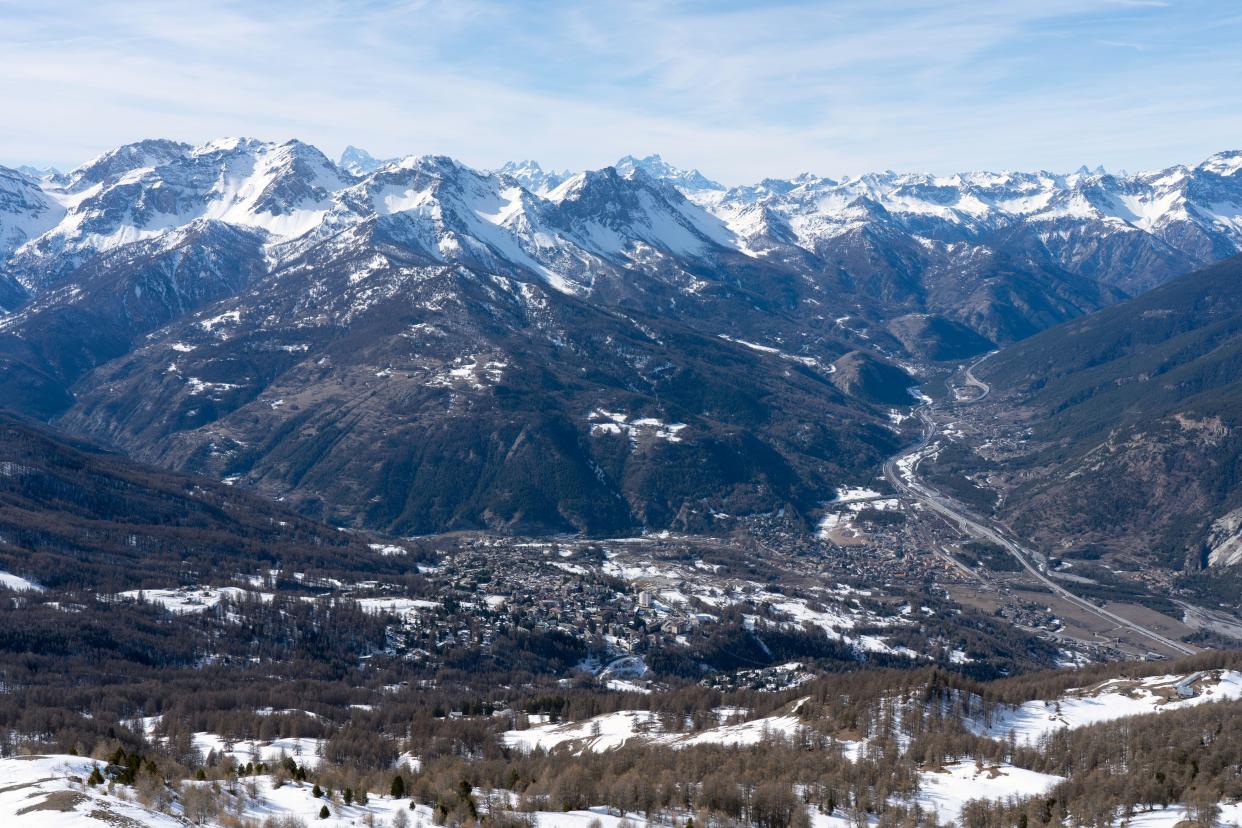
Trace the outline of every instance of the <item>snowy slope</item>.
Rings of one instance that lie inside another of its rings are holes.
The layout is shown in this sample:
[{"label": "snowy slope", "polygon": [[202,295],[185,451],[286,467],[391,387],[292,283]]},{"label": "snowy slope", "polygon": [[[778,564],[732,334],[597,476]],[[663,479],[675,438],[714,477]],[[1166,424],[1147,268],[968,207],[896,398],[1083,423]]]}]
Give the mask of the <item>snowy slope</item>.
[{"label": "snowy slope", "polygon": [[1003,800],[1040,794],[1062,781],[1062,777],[1040,773],[1004,764],[977,764],[968,760],[951,764],[942,769],[923,771],[920,776],[921,787],[916,801],[926,810],[935,813],[940,822],[957,821],[965,804],[972,799]]},{"label": "snowy slope", "polygon": [[1031,701],[1015,707],[1002,708],[994,714],[989,722],[975,721],[969,724],[976,733],[1002,739],[1014,733],[1019,744],[1034,744],[1048,734],[1063,729],[1071,729],[1130,716],[1171,711],[1214,701],[1242,699],[1242,673],[1231,670],[1200,673],[1192,686],[1196,696],[1185,698],[1179,697],[1176,687],[1190,677],[1183,675],[1163,675],[1136,680],[1114,679],[1093,687],[1072,690],[1055,699]]},{"label": "snowy slope", "polygon": [[[1137,813],[1124,824],[1129,828],[1174,828],[1190,824],[1191,813],[1185,805],[1172,805],[1166,808]],[[1231,828],[1242,826],[1242,803],[1221,802],[1219,806],[1220,810],[1214,825]]]},{"label": "snowy slope", "polygon": [[185,824],[174,816],[157,812],[107,796],[102,787],[90,787],[83,784],[94,767],[103,765],[88,758],[59,755],[47,756],[29,756],[0,759],[0,825],[36,828],[99,828],[109,825],[148,826],[152,828],[172,828]]},{"label": "snowy slope", "polygon": [[43,587],[30,580],[8,572],[0,571],[0,589],[6,589],[14,591],[43,591]]},{"label": "snowy slope", "polygon": [[[198,823],[199,813],[186,814],[183,793],[212,783],[184,782],[180,792],[168,791],[169,802],[162,811],[130,800],[127,788],[116,788],[127,796],[109,795],[105,786],[84,785],[93,768],[105,765],[89,758],[62,755],[9,757],[0,760],[0,824],[22,828],[105,828],[118,825],[133,828],[173,828],[191,823],[217,828],[238,817],[258,824],[270,819],[294,818],[306,824],[334,828],[362,825],[393,825],[398,811],[406,814],[410,825],[430,825],[435,821],[430,807],[372,792],[366,805],[344,805],[338,797],[332,801],[314,797],[312,784],[291,782],[276,787],[269,776],[257,776],[236,785],[223,785],[218,799],[227,812]],[[942,825],[957,820],[965,803],[972,799],[1000,800],[1043,793],[1061,778],[1001,764],[978,766],[973,762],[958,762],[937,770],[923,771],[918,803],[925,811],[935,812]],[[624,818],[635,828],[676,823],[648,822],[641,814],[620,815],[600,807],[566,812],[535,811],[529,814],[537,828],[590,828],[594,823],[605,828],[617,828]],[[1136,814],[1127,824],[1147,828],[1172,828],[1188,816],[1184,806],[1176,805],[1169,808]],[[812,826],[828,828],[855,824],[844,810],[830,816],[811,810]],[[1222,803],[1217,825],[1237,825],[1242,818],[1242,804]],[[330,812],[326,820],[319,817],[325,804]]]}]

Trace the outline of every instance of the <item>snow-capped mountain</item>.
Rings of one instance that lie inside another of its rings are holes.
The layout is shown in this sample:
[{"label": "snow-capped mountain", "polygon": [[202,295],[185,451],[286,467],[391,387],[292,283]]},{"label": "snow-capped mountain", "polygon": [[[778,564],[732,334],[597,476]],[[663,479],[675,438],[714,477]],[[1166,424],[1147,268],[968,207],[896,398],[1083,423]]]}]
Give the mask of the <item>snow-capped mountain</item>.
[{"label": "snow-capped mountain", "polygon": [[[793,276],[745,255],[723,221],[640,169],[581,172],[540,196],[509,175],[478,171],[443,156],[408,157],[356,178],[304,144],[232,139],[195,147],[156,141],[119,149],[75,171],[45,194],[65,212],[53,227],[18,247],[5,265],[31,291],[26,306],[0,319],[0,396],[25,410],[157,462],[235,478],[307,506],[326,496],[343,521],[423,532],[458,525],[617,532],[644,525],[694,527],[754,508],[805,514],[824,485],[889,451],[896,438],[882,409],[823,380],[849,345],[816,333],[788,340],[797,359],[772,346],[755,348],[719,334],[776,341],[794,333],[788,290],[766,289]],[[435,482],[451,466],[469,491]],[[702,471],[670,476],[662,468],[686,461]],[[311,435],[331,431],[340,436],[331,450]],[[356,419],[341,414],[358,405],[369,411]],[[548,472],[559,481],[551,488],[538,483]]]},{"label": "snow-capped mountain", "polygon": [[17,171],[48,186],[53,186],[62,183],[65,179],[64,174],[54,167],[37,167],[30,165],[22,165],[17,167]]},{"label": "snow-capped mountain", "polygon": [[[222,139],[198,147],[155,139],[119,147],[64,175],[36,178],[8,169],[0,177],[0,308],[46,311],[53,303],[83,303],[132,246],[132,262],[151,262],[153,249],[178,257],[182,238],[228,238],[227,227],[258,241],[245,265],[225,254],[201,276],[209,285],[187,285],[193,275],[179,271],[167,308],[185,309],[218,292],[214,285],[240,285],[326,245],[395,245],[429,263],[456,264],[536,282],[597,302],[711,320],[722,329],[746,325],[774,336],[804,338],[833,305],[855,320],[837,334],[891,354],[952,352],[964,342],[1009,342],[1242,250],[1242,152],[1219,153],[1197,165],[1129,176],[1082,170],[1071,174],[969,172],[947,176],[888,172],[838,180],[808,174],[727,189],[694,170],[680,170],[654,155],[576,174],[548,172],[529,160],[486,173],[439,155],[380,161],[351,146],[338,166],[307,143]],[[908,331],[958,330],[957,343],[928,344]],[[780,308],[780,322],[765,317]]]},{"label": "snow-capped mountain", "polygon": [[445,156],[412,156],[384,167],[333,194],[331,207],[311,233],[286,235],[287,241],[273,250],[282,259],[321,243],[350,227],[372,223],[383,237],[434,262],[462,264],[488,271],[539,279],[559,290],[580,295],[591,292],[601,278],[623,279],[622,273],[637,271],[685,282],[682,265],[733,253],[739,245],[723,223],[675,189],[636,170],[624,177],[612,168],[574,175],[543,195],[530,191],[507,173],[482,173]]},{"label": "snow-capped mountain", "polygon": [[838,273],[880,299],[909,298],[937,291],[925,279],[963,261],[1002,259],[1024,271],[1058,271],[1133,293],[1242,248],[1242,152],[1220,153],[1195,166],[1129,176],[1096,172],[1053,173],[871,174],[839,181],[810,175],[726,189],[694,170],[680,170],[656,156],[623,158],[613,167],[571,175],[545,171],[535,162],[512,163],[490,174],[439,156],[380,161],[351,146],[338,166],[308,144],[227,139],[196,147],[158,139],[120,147],[61,177],[34,178],[9,170],[0,179],[0,250],[7,274],[33,292],[59,284],[91,255],[186,227],[196,221],[216,221],[265,233],[269,256],[297,254],[357,223],[375,220],[400,243],[413,245],[434,260],[533,274],[564,291],[591,291],[600,274],[622,269],[687,270],[681,265],[727,252],[796,269],[810,283]]},{"label": "snow-capped mountain", "polygon": [[586,244],[606,255],[632,252],[645,246],[676,255],[699,257],[714,247],[737,249],[739,245],[734,235],[723,223],[690,201],[678,191],[638,169],[623,171],[613,166],[602,170],[579,173],[564,182],[547,196],[555,204],[565,226],[573,229]]},{"label": "snow-capped mountain", "polygon": [[332,205],[331,196],[353,181],[315,148],[295,141],[279,145],[247,139],[224,139],[196,147],[160,141],[144,142],[115,150],[69,173],[66,185],[43,191],[61,207],[60,222],[16,250],[7,268],[30,291],[55,286],[91,256],[176,231],[198,221],[219,221],[233,226],[261,231],[276,240],[300,236],[318,225]]},{"label": "snow-capped mountain", "polygon": [[[353,225],[375,220],[392,239],[436,260],[538,276],[564,291],[588,290],[600,273],[628,267],[652,267],[652,260],[697,258],[739,247],[724,224],[674,188],[634,168],[624,175],[612,168],[571,176],[549,191],[545,187],[562,177],[544,173],[535,181],[536,166],[497,174],[477,171],[443,156],[412,157],[383,164],[360,178],[334,164],[313,147],[294,141],[278,144],[245,139],[225,139],[197,147],[154,140],[119,148],[67,174],[64,184],[44,186],[14,171],[6,181],[11,212],[7,271],[34,292],[59,285],[92,256],[189,227],[195,222],[214,221],[264,234],[274,261],[322,242]],[[524,171],[536,193],[513,176]]]}]

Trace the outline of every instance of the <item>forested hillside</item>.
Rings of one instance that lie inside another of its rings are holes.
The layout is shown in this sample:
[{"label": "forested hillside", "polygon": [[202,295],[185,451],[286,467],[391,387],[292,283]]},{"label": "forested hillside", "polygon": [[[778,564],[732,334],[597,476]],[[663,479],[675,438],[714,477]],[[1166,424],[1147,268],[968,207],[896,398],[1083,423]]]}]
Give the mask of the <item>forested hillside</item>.
[{"label": "forested hillside", "polygon": [[1032,438],[1029,448],[995,468],[1013,480],[1003,511],[1016,525],[1047,542],[1128,550],[1149,549],[1160,565],[1192,569],[1239,560],[1236,551],[1242,493],[1242,295],[1242,259],[1234,258],[1176,280],[1137,298],[1015,344],[985,361],[977,371],[1010,406],[1025,410]]},{"label": "forested hillside", "polygon": [[[1174,664],[1118,665],[977,682],[940,670],[868,671],[822,676],[782,691],[715,691],[696,684],[650,694],[606,692],[588,685],[477,689],[454,685],[352,689],[322,681],[221,685],[210,678],[183,685],[176,699],[154,704],[139,689],[79,697],[90,717],[0,700],[4,756],[49,752],[66,767],[85,767],[76,780],[47,771],[27,800],[59,803],[58,790],[78,792],[66,808],[137,808],[136,825],[161,825],[165,814],[217,826],[260,824],[265,816],[399,824],[396,810],[441,826],[558,824],[579,814],[657,825],[743,822],[773,828],[827,824],[1010,826],[1119,824],[1140,814],[1211,827],[1220,813],[1235,814],[1242,790],[1236,730],[1242,720],[1242,656],[1217,652]],[[20,778],[21,762],[0,757],[3,778]]]}]

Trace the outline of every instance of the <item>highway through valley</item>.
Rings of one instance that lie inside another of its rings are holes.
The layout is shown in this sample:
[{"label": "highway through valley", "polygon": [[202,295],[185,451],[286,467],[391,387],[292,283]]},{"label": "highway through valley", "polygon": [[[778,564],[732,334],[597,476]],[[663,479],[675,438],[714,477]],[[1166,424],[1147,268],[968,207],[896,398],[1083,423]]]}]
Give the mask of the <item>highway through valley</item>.
[{"label": "highway through valley", "polygon": [[[970,536],[996,544],[1010,553],[1032,577],[1062,599],[1095,616],[1129,630],[1169,651],[1186,655],[1198,652],[1197,648],[1172,639],[1077,595],[1047,576],[1043,557],[1007,535],[1000,526],[972,513],[966,506],[930,486],[918,477],[918,466],[924,452],[940,433],[940,424],[935,420],[939,405],[928,401],[916,411],[923,424],[923,437],[914,447],[888,460],[883,467],[884,475],[896,489],[945,518]],[[975,404],[988,396],[991,390],[987,384],[975,376],[974,370],[986,357],[961,370],[962,384],[979,392],[969,400],[958,399],[945,405],[952,407]],[[955,396],[951,386],[949,395]]]}]

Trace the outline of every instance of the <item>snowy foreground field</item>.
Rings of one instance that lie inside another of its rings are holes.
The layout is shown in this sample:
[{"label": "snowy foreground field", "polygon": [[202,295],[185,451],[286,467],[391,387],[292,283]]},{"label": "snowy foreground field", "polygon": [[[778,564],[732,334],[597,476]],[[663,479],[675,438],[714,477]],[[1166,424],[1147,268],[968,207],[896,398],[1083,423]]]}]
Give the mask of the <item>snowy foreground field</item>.
[{"label": "snowy foreground field", "polygon": [[[319,817],[326,800],[313,797],[311,784],[287,783],[276,789],[269,777],[257,777],[251,790],[244,783],[236,785],[236,796],[224,785],[225,817],[200,822],[192,801],[176,797],[163,813],[121,796],[122,787],[109,794],[105,785],[91,787],[85,783],[97,761],[66,755],[15,757],[0,760],[0,825],[42,828],[170,828],[199,823],[213,828],[240,820],[261,826],[270,819],[286,828],[290,819],[325,828],[356,826],[433,826],[431,809],[421,805],[410,808],[410,800],[372,795],[367,805],[328,803],[329,817]],[[999,799],[1041,793],[1060,780],[1056,777],[1002,765],[979,766],[972,762],[957,762],[941,770],[924,773],[919,803],[926,810],[935,812],[942,824],[957,820],[964,803],[973,798]],[[623,817],[600,808],[565,812],[536,812],[530,815],[538,828],[589,828],[596,820],[602,828],[618,828]],[[1137,828],[1171,828],[1187,817],[1184,808],[1178,806],[1137,815],[1126,824]],[[844,814],[826,815],[811,811],[811,828],[843,828],[857,824]],[[1218,826],[1242,825],[1242,805],[1223,804]],[[672,821],[648,823],[640,814],[625,815],[634,828],[672,827]]]},{"label": "snowy foreground field", "polygon": [[[177,789],[148,787],[141,802],[135,787],[86,784],[93,770],[105,764],[92,759],[65,755],[7,757],[0,760],[0,826],[114,826],[140,828],[200,824],[216,828],[243,826],[294,828],[300,821],[308,826],[433,826],[432,809],[373,792],[364,806],[314,797],[312,783],[276,783],[271,776],[256,776],[233,783],[185,782]],[[1111,680],[1065,692],[1057,698],[995,709],[986,720],[969,723],[978,733],[1034,745],[1056,730],[1082,727],[1127,716],[1149,716],[1211,702],[1242,698],[1242,671],[1214,670],[1190,674]],[[577,722],[549,723],[532,715],[530,728],[504,732],[503,742],[515,751],[561,751],[576,755],[613,751],[624,745],[644,744],[676,749],[709,744],[743,748],[767,739],[793,738],[804,725],[799,716],[805,698],[764,717],[746,721],[747,709],[718,708],[716,726],[684,733],[668,727],[668,721],[649,711],[620,711]],[[1001,801],[1044,794],[1063,778],[1012,766],[967,759],[921,770],[917,804],[944,824],[957,822],[966,803],[974,798]],[[208,733],[196,733],[193,742],[201,751],[231,755],[241,763],[251,756],[277,762],[283,755],[298,756],[300,764],[314,768],[322,749],[319,740],[227,741]],[[597,819],[601,828],[617,828],[623,816],[599,808],[566,812],[535,812],[528,815],[538,828],[589,828]],[[1172,828],[1188,817],[1185,808],[1174,806],[1115,823],[1143,828]],[[839,828],[859,824],[847,813],[823,814],[810,809],[812,828]],[[650,825],[642,815],[628,814],[634,828],[680,825],[689,814],[660,815]],[[1242,825],[1242,803],[1221,803],[1218,826]],[[840,742],[843,753],[854,761],[868,749],[868,738]],[[126,723],[152,737],[158,719],[152,717]],[[510,801],[505,793],[492,797],[481,791],[481,803]],[[199,801],[210,798],[220,805],[218,813],[200,808]],[[406,753],[401,761],[417,768],[418,758]]]},{"label": "snowy foreground field", "polygon": [[[87,758],[58,755],[21,757],[0,760],[0,825],[98,828],[102,825],[162,828],[196,820],[193,805],[181,800],[174,801],[165,814],[107,793],[106,786],[91,786],[84,784],[97,762]],[[432,811],[426,806],[409,807],[410,800],[372,795],[367,805],[330,804],[328,819],[318,816],[326,801],[312,797],[312,785],[289,783],[275,789],[268,777],[257,777],[252,796],[244,783],[237,785],[238,796],[224,796],[233,806],[225,809],[232,817],[262,822],[271,817],[293,817],[314,825],[329,827],[355,825],[392,826],[403,812],[410,825],[432,825]],[[978,771],[973,763],[957,763],[941,773],[925,773],[926,793],[921,797],[924,807],[938,811],[943,821],[956,818],[963,804],[970,798],[1040,793],[1060,779],[1019,769],[993,766]],[[599,808],[586,811],[533,813],[538,828],[587,828],[593,820],[599,820],[603,828],[616,828],[622,817]],[[846,818],[812,813],[813,824],[820,828],[851,824]],[[641,815],[629,814],[628,819],[638,828],[645,828],[647,822]]]},{"label": "snowy foreground field", "polygon": [[[92,786],[85,784],[93,768],[101,764],[86,758],[65,755],[12,757],[0,760],[0,825],[57,828],[103,828],[107,826],[127,828],[158,828],[199,824],[192,807],[179,798],[172,803],[165,814],[107,793],[106,785]],[[253,797],[240,782],[235,796],[225,793],[223,799],[232,802],[224,809],[233,819],[250,820],[261,826],[270,817],[278,820],[291,817],[321,828],[348,826],[391,826],[400,822],[402,813],[410,826],[432,826],[432,809],[421,805],[411,808],[409,799],[395,800],[387,796],[371,795],[367,805],[328,803],[329,817],[321,820],[320,811],[327,801],[313,797],[310,783],[288,783],[275,789],[269,777],[256,777]],[[603,828],[616,828],[622,817],[601,811],[536,812],[534,816],[539,828],[587,828],[593,820],[599,820]],[[637,828],[645,828],[647,822],[639,815],[631,814],[628,819]],[[213,827],[222,824],[216,819],[204,823]]]}]

